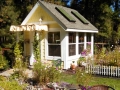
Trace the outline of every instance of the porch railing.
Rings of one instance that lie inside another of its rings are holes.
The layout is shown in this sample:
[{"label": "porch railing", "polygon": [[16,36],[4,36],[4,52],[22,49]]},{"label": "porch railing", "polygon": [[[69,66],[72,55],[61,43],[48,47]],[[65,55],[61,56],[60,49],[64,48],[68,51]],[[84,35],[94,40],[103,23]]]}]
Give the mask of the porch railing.
[{"label": "porch railing", "polygon": [[85,67],[85,71],[88,73],[92,73],[91,74],[105,76],[116,77],[120,77],[120,67],[116,66],[109,66],[95,65],[88,65]]}]

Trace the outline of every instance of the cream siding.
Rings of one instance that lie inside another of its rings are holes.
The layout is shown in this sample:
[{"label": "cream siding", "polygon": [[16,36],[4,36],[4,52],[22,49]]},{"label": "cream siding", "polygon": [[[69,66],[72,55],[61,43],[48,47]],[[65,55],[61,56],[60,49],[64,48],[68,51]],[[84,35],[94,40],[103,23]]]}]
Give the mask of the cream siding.
[{"label": "cream siding", "polygon": [[[40,17],[42,20],[41,24],[42,24],[46,23],[47,27],[48,25],[49,31],[52,29],[54,29],[54,31],[57,31],[57,28],[61,29],[61,27],[55,22],[57,21],[53,21],[55,20],[48,14],[50,13],[45,12],[39,5],[38,7],[34,12],[30,18],[27,22],[28,24],[32,23],[30,24],[36,24],[37,21],[37,24],[40,24],[39,21]],[[40,37],[42,37],[40,43],[41,48],[40,46],[41,52],[40,50],[41,57],[40,55],[41,59],[43,59],[44,61],[45,57],[46,57],[49,55],[45,56],[46,54],[45,53],[45,49],[48,49],[44,47],[46,46],[45,45],[47,42],[46,38],[47,40],[47,34],[46,36],[47,32],[43,31],[38,33],[40,34]],[[33,50],[32,44],[33,46],[32,42],[29,44],[25,44],[25,49],[26,47],[25,52],[26,55],[32,55],[30,54],[34,52],[33,51],[32,48]],[[34,34],[32,38],[29,33],[30,32],[25,32],[24,34],[25,38],[34,39]],[[29,40],[32,41],[34,40]],[[46,43],[45,42],[46,40]]]},{"label": "cream siding", "polygon": [[39,22],[40,17],[42,20],[42,22],[54,21],[53,18],[50,17],[48,13],[43,10],[39,5],[38,7],[35,11],[35,13],[33,13],[33,14],[30,19],[29,19],[27,23],[30,23]]}]

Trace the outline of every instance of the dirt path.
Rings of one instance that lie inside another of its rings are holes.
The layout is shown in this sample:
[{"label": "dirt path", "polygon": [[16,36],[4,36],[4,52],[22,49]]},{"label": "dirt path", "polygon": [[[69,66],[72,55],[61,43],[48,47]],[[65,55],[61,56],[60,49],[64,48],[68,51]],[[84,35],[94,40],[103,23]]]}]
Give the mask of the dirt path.
[{"label": "dirt path", "polygon": [[[14,69],[11,69],[4,71],[0,73],[0,75],[8,77],[12,74],[14,73]],[[33,74],[32,70],[28,69],[26,69],[25,74],[26,75],[30,78],[34,75]]]}]

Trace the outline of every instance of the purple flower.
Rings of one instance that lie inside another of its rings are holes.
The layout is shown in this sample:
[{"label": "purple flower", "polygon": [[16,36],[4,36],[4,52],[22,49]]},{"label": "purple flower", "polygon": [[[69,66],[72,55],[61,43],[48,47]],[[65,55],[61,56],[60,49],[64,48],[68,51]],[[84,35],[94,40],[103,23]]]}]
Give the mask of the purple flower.
[{"label": "purple flower", "polygon": [[82,90],[88,90],[84,87],[82,87]]},{"label": "purple flower", "polygon": [[81,55],[86,56],[87,54],[87,50],[86,49],[82,51],[81,54]]}]

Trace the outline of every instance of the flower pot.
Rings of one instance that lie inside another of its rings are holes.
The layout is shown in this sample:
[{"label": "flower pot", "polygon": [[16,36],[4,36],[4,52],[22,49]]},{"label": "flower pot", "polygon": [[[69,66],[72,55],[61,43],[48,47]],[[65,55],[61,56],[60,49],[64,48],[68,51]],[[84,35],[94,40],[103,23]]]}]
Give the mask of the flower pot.
[{"label": "flower pot", "polygon": [[75,70],[76,66],[73,64],[71,64],[70,68],[71,70]]}]

